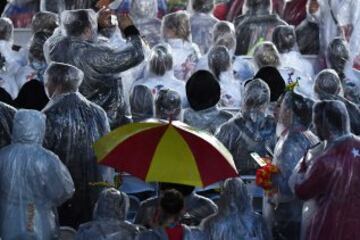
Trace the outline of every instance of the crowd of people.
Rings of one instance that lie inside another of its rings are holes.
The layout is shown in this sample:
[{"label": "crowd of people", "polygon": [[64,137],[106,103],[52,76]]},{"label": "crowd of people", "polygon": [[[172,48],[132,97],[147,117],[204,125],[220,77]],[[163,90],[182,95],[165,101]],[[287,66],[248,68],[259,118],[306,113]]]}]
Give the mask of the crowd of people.
[{"label": "crowd of people", "polygon": [[[356,239],[360,232],[360,138],[360,0],[324,0],[230,0],[224,1],[204,0],[175,1],[155,0],[57,0],[9,0],[0,20],[0,240],[27,239],[64,239],[64,227],[70,227],[74,239],[99,239],[239,240],[335,240]],[[155,190],[132,195],[115,188],[114,178],[120,176],[114,169],[98,164],[93,148],[94,143],[114,129],[133,122],[143,122],[153,118],[172,121],[178,120],[216,137],[232,154],[239,177],[226,180],[210,190],[172,183],[152,183]],[[32,37],[27,46],[14,45],[14,30],[17,26],[31,28]],[[259,155],[267,165],[259,166],[253,154]],[[272,173],[268,183],[262,182],[263,173]],[[259,191],[262,203],[260,208],[254,207]],[[244,180],[243,176],[252,176],[258,185]],[[133,199],[143,201],[136,209]],[[129,209],[136,212],[130,217]]]}]

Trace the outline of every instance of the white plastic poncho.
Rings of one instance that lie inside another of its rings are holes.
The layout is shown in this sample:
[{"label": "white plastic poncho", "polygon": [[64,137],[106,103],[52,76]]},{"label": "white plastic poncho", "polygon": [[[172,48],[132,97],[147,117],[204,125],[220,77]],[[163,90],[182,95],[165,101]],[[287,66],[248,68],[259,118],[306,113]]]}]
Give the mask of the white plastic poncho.
[{"label": "white plastic poncho", "polygon": [[13,123],[13,119],[16,112],[16,109],[0,101],[0,148],[10,144],[11,142],[11,135]]},{"label": "white plastic poncho", "polygon": [[0,189],[1,193],[0,198],[0,234],[3,239],[34,239],[45,240],[58,238],[58,231],[56,207],[60,205],[72,196],[74,192],[74,184],[69,172],[56,155],[41,146],[45,132],[45,116],[37,111],[27,110],[21,110],[15,114],[12,138],[12,144],[0,150]]}]

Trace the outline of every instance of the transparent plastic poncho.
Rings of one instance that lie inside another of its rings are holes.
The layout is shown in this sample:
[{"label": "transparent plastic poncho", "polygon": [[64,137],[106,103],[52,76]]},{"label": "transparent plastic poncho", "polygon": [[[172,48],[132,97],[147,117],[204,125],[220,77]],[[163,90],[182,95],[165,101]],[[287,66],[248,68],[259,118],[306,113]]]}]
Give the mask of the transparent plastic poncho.
[{"label": "transparent plastic poncho", "polygon": [[16,109],[0,101],[0,149],[5,146],[9,145],[11,142],[11,135],[13,123],[13,119],[16,112]]},{"label": "transparent plastic poncho", "polygon": [[0,188],[1,192],[0,203],[0,221],[1,223],[0,234],[3,239],[56,239],[59,237],[58,232],[59,227],[56,208],[72,196],[75,190],[73,181],[68,170],[65,166],[55,154],[43,148],[42,143],[45,132],[45,116],[37,111],[27,110],[20,110],[15,114],[11,145],[1,149],[0,154],[2,160],[0,164],[1,180]]}]

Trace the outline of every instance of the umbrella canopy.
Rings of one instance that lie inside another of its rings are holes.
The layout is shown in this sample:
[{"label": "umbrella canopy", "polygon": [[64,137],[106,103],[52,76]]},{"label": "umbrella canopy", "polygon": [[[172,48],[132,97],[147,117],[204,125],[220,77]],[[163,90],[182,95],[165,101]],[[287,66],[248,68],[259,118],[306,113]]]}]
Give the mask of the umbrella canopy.
[{"label": "umbrella canopy", "polygon": [[162,182],[173,183],[203,187],[228,178],[239,176],[232,157],[228,150],[213,136],[204,132],[198,131],[183,123],[176,121],[170,123],[156,120],[142,123],[133,123],[120,127],[98,141],[96,143],[94,147],[99,163],[112,167],[120,171],[129,173],[148,182]]}]

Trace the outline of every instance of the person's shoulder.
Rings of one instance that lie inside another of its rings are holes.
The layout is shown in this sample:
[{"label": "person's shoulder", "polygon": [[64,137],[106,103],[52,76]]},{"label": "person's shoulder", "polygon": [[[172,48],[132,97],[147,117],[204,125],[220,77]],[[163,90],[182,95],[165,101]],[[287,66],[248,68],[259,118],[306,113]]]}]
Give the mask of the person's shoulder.
[{"label": "person's shoulder", "polygon": [[157,205],[159,200],[159,198],[157,197],[153,197],[151,198],[150,198],[141,202],[141,206],[139,207],[143,208],[152,207]]}]

